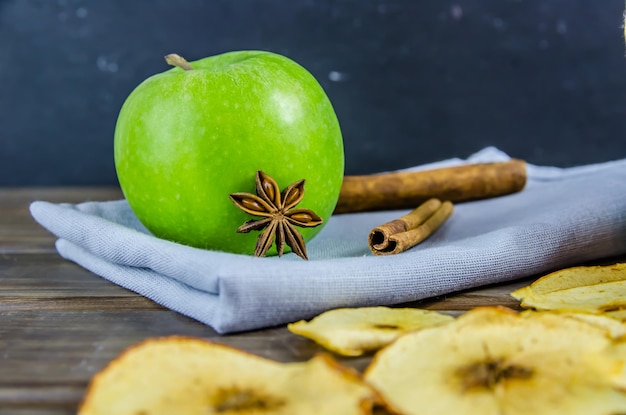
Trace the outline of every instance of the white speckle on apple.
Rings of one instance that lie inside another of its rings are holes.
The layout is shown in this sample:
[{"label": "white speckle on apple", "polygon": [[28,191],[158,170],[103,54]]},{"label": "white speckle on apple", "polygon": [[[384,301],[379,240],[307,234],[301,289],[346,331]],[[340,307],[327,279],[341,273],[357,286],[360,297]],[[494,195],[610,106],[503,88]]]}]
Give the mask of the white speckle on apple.
[{"label": "white speckle on apple", "polygon": [[301,117],[302,113],[302,109],[300,104],[300,100],[295,96],[278,91],[273,94],[272,99],[274,102],[283,121],[290,123]]}]

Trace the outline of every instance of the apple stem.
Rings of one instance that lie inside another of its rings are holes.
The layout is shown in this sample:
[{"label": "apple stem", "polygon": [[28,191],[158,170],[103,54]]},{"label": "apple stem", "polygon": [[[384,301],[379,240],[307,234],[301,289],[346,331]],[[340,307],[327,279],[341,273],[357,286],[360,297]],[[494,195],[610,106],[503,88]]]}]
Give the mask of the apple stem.
[{"label": "apple stem", "polygon": [[179,55],[174,53],[165,56],[165,59],[168,64],[174,66],[178,67],[186,71],[191,70],[193,70],[193,68],[189,63],[189,62]]}]

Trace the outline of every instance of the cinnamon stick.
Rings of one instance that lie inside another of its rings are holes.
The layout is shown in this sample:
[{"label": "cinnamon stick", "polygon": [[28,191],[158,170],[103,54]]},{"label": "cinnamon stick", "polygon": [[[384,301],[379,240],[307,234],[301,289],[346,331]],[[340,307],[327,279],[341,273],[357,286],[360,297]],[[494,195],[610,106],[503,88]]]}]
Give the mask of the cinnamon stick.
[{"label": "cinnamon stick", "polygon": [[526,162],[514,159],[504,162],[471,164],[420,171],[410,171],[354,176],[345,176],[334,213],[343,213],[412,208],[431,198],[460,202],[501,196],[521,191],[526,183]]},{"label": "cinnamon stick", "polygon": [[441,201],[433,198],[427,201],[408,214],[379,226],[373,229],[369,235],[369,243],[371,247],[378,250],[386,248],[392,235],[404,232],[417,227],[428,219],[435,211],[441,207]]},{"label": "cinnamon stick", "polygon": [[442,202],[437,199],[430,199],[406,215],[375,228],[370,232],[368,240],[370,250],[376,255],[389,255],[401,253],[413,247],[426,239],[436,231],[447,219],[453,213],[453,205],[450,201]]}]

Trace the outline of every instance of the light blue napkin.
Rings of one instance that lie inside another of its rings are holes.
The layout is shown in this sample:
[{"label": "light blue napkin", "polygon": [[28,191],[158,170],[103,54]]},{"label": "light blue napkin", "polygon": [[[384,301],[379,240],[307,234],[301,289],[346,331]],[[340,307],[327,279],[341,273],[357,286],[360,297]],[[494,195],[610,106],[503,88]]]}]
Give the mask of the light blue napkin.
[{"label": "light blue napkin", "polygon": [[[307,247],[310,260],[305,261],[290,253],[282,257],[261,258],[192,248],[152,237],[135,217],[125,201],[91,202],[74,205],[36,201],[31,206],[31,213],[38,222],[59,238],[56,245],[60,255],[117,284],[147,297],[164,306],[209,325],[220,333],[257,329],[309,318],[332,308],[398,304],[488,284],[512,280],[592,260],[626,253],[626,163],[626,159],[564,169],[529,165],[527,186],[522,192],[493,199],[458,204],[447,222],[427,240],[410,250],[394,256],[373,256],[368,249],[367,236],[372,228],[402,215],[408,211],[393,211],[337,215],[330,218],[327,225]],[[471,162],[505,161],[509,156],[490,146],[466,160],[455,159],[420,167],[427,168]]]}]

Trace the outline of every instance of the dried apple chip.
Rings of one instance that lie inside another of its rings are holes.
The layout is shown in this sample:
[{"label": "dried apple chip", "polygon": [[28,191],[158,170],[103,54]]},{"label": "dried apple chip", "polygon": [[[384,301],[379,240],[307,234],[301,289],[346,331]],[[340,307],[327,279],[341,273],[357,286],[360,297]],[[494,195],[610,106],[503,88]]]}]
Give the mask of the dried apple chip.
[{"label": "dried apple chip", "polygon": [[610,317],[623,322],[626,322],[626,309],[617,309],[619,310],[605,311],[603,314]]},{"label": "dried apple chip", "polygon": [[600,312],[619,310],[626,307],[626,263],[605,266],[583,266],[564,269],[549,274],[540,278],[528,286],[519,289],[511,293],[513,297],[521,301],[521,306],[525,308],[532,308],[540,310],[555,310],[559,309],[574,310],[582,310]]},{"label": "dried apple chip", "polygon": [[392,344],[378,352],[365,373],[366,380],[379,390],[393,411],[407,415],[447,415],[451,414],[506,415],[606,415],[626,412],[626,393],[622,390],[624,358],[623,353],[617,357],[612,348],[613,342],[604,329],[573,318],[568,318],[557,313],[544,313],[528,318],[507,309],[491,307],[473,309],[449,324],[404,335]]},{"label": "dried apple chip", "polygon": [[372,407],[379,395],[369,386],[365,384],[357,373],[342,366],[327,355],[319,355],[304,363],[279,363],[226,346],[200,339],[181,337],[168,337],[160,339],[151,339],[129,349],[114,360],[93,378],[79,411],[79,415],[114,414],[118,415],[223,414],[251,415],[256,414],[311,414],[330,413],[359,415],[372,413]]},{"label": "dried apple chip", "polygon": [[564,317],[576,319],[595,326],[599,328],[604,329],[609,336],[614,339],[626,338],[626,324],[612,316],[608,314],[600,314],[584,311],[553,310],[545,311],[526,310],[520,313],[522,317],[535,317],[543,313],[551,312],[552,313],[557,313]]},{"label": "dried apple chip", "polygon": [[391,308],[381,307],[344,308],[327,311],[307,322],[303,320],[295,323],[289,324],[288,328],[292,333],[309,338],[327,349],[345,356],[358,356],[370,351],[377,350],[393,341],[403,334],[412,331],[447,323],[455,319],[451,316],[428,310],[409,308]]}]

